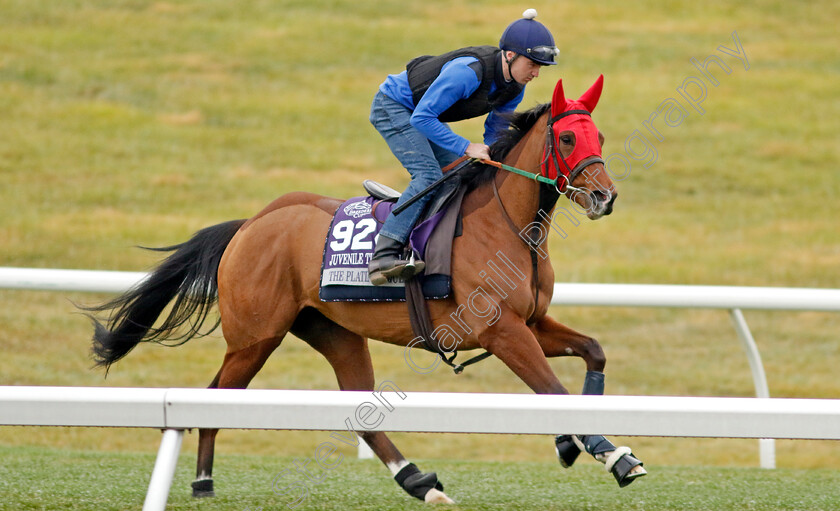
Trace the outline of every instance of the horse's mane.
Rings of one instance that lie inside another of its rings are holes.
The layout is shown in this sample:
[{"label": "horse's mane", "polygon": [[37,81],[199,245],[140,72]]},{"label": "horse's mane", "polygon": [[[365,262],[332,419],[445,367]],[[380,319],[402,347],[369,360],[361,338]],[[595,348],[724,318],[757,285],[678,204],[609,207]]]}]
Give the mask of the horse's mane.
[{"label": "horse's mane", "polygon": [[[509,126],[492,145],[489,152],[492,159],[501,162],[533,127],[538,119],[550,108],[550,103],[545,103],[526,111],[513,113],[508,116]],[[487,182],[495,176],[498,169],[492,166],[478,163],[473,163],[462,172],[463,183],[467,186],[468,192]]]}]

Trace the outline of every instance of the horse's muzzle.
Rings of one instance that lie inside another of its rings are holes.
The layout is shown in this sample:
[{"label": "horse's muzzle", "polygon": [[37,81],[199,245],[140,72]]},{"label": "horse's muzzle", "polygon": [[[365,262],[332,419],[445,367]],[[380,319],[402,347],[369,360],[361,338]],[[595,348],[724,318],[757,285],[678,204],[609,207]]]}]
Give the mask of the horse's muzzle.
[{"label": "horse's muzzle", "polygon": [[617,197],[617,192],[613,191],[609,192],[605,192],[600,190],[597,190],[590,193],[590,199],[593,207],[588,210],[587,214],[588,218],[594,220],[602,217],[611,214],[613,210],[613,205]]}]

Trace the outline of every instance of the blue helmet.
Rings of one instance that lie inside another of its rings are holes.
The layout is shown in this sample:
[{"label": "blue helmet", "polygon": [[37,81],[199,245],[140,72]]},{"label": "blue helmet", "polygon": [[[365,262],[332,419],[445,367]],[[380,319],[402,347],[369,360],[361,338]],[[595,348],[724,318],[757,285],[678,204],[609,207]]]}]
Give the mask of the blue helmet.
[{"label": "blue helmet", "polygon": [[501,37],[499,47],[503,50],[511,51],[524,56],[542,65],[555,65],[554,57],[559,53],[551,33],[543,24],[535,20],[537,13],[535,9],[528,9],[523,14],[523,18],[514,21],[506,28]]}]

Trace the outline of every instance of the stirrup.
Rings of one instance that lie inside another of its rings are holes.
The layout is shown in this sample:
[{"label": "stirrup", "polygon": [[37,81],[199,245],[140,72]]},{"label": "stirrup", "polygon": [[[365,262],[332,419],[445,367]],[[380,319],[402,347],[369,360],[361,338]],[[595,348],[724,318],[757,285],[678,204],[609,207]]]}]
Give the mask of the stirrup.
[{"label": "stirrup", "polygon": [[402,281],[408,280],[421,272],[425,269],[425,262],[415,258],[413,252],[411,256],[407,261],[402,259],[396,259],[392,261],[393,265],[391,267],[383,269],[378,268],[369,272],[369,280],[375,286],[383,285],[388,283],[390,278]]},{"label": "stirrup", "polygon": [[425,262],[415,257],[415,254],[413,250],[411,250],[408,262],[405,266],[405,269],[403,273],[403,279],[407,280],[415,275],[421,273],[425,268]]}]

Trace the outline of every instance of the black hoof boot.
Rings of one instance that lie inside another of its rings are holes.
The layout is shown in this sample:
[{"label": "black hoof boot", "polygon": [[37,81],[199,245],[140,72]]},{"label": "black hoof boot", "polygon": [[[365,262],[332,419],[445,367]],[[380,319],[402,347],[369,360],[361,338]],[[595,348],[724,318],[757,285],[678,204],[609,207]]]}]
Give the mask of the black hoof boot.
[{"label": "black hoof boot", "polygon": [[571,435],[558,435],[555,439],[555,447],[561,466],[565,468],[568,468],[572,466],[581,452],[580,450],[573,440]]},{"label": "black hoof boot", "polygon": [[[643,467],[643,463],[633,456],[629,448],[625,447],[619,447],[610,457],[606,463],[606,467],[613,475],[621,488],[625,487],[630,484],[636,479],[647,474]],[[635,467],[640,468],[634,471]]]},{"label": "black hoof boot", "polygon": [[212,479],[202,479],[191,482],[192,492],[192,496],[196,498],[215,497]]},{"label": "black hoof boot", "polygon": [[437,479],[436,473],[422,473],[412,462],[398,472],[394,477],[397,483],[410,495],[421,500],[425,500],[426,495],[432,488],[442,492],[444,487]]}]

